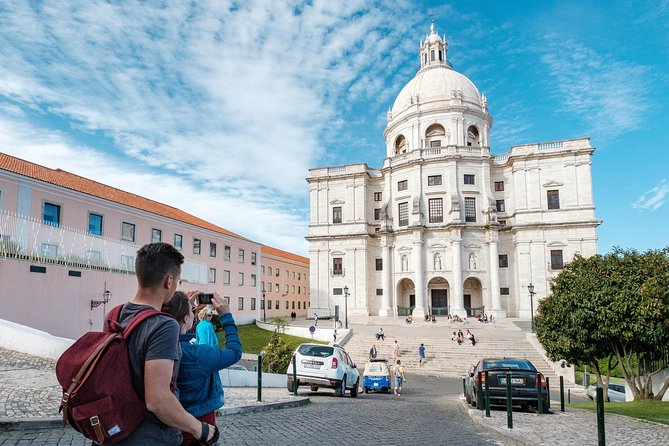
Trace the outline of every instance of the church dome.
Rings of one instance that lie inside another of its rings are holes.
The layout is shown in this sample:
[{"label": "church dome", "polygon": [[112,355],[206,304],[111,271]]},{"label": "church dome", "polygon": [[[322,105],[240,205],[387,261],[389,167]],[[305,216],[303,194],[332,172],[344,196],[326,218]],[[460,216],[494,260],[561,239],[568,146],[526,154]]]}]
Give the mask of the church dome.
[{"label": "church dome", "polygon": [[392,107],[392,116],[396,117],[417,102],[424,104],[431,101],[440,100],[462,99],[463,103],[470,103],[480,107],[481,101],[481,95],[475,85],[465,76],[453,70],[443,63],[442,65],[430,66],[421,69],[412,80],[407,83],[398,95]]}]

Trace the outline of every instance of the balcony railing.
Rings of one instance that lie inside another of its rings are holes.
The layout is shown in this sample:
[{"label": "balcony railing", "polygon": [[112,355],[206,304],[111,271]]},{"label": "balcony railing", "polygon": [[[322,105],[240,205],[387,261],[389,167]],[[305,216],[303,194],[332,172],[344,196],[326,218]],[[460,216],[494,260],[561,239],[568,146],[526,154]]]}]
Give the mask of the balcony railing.
[{"label": "balcony railing", "polygon": [[27,260],[44,263],[51,263],[77,267],[130,273],[134,271],[134,262],[137,249],[136,245],[89,234],[80,230],[46,223],[40,220],[0,210],[0,256]]}]

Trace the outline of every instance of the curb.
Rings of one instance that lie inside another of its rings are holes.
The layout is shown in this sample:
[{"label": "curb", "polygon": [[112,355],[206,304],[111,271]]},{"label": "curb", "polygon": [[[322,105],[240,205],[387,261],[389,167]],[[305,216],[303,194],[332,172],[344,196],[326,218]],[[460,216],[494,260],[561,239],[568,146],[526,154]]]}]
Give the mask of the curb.
[{"label": "curb", "polygon": [[226,416],[238,414],[267,411],[286,408],[296,407],[308,404],[310,403],[310,397],[295,397],[288,401],[242,406],[223,408],[217,410],[217,415]]},{"label": "curb", "polygon": [[484,422],[481,418],[473,416],[468,405],[462,396],[458,401],[470,419],[480,426],[488,430],[496,433],[502,436],[506,441],[515,446],[534,446],[530,443],[528,443],[518,438],[514,435],[507,429],[500,429],[494,426],[492,426]]},{"label": "curb", "polygon": [[[15,430],[30,430],[45,429],[62,428],[62,417],[46,417],[18,418],[0,417],[0,431]],[[217,416],[226,416],[246,413],[267,411],[300,406],[311,403],[309,397],[298,397],[288,401],[233,407],[224,408],[217,410]]]},{"label": "curb", "polygon": [[36,417],[20,418],[0,417],[0,430],[23,430],[46,429],[62,427],[63,417]]}]

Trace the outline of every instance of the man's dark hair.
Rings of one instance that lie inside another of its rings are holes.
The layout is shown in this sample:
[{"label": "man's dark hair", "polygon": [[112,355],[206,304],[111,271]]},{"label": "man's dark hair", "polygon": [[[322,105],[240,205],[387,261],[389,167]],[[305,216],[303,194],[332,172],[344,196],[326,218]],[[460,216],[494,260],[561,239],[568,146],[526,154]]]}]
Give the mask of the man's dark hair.
[{"label": "man's dark hair", "polygon": [[[137,251],[137,256],[135,262],[135,270],[140,288],[154,288],[160,285],[165,276],[170,274],[175,275],[179,272],[184,260],[184,256],[169,243],[153,243],[145,245]],[[174,277],[175,281],[179,278]]]}]

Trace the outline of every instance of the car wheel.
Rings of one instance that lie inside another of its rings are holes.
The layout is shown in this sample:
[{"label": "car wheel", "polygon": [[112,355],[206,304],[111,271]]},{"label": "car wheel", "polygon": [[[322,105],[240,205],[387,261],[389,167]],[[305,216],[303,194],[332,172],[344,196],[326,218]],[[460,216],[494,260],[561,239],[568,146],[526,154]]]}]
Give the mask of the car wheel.
[{"label": "car wheel", "polygon": [[466,392],[465,395],[465,397],[467,404],[471,404],[471,400],[472,401],[470,396],[468,392]]},{"label": "car wheel", "polygon": [[291,393],[293,393],[295,390],[294,386],[294,382],[292,379],[288,379],[287,384],[287,390]]},{"label": "car wheel", "polygon": [[346,375],[344,375],[341,381],[338,386],[335,390],[335,395],[338,397],[342,397],[345,395],[346,387]]},{"label": "car wheel", "polygon": [[369,393],[369,388],[364,388],[364,393],[367,394]]},{"label": "car wheel", "polygon": [[354,387],[350,390],[350,395],[353,399],[354,398],[358,396],[358,390],[359,380],[360,379],[356,380]]},{"label": "car wheel", "polygon": [[314,392],[318,391],[319,387],[317,386],[310,386],[310,390],[313,392]]}]

